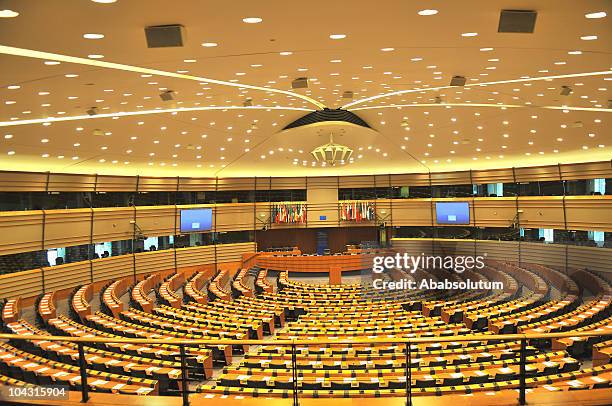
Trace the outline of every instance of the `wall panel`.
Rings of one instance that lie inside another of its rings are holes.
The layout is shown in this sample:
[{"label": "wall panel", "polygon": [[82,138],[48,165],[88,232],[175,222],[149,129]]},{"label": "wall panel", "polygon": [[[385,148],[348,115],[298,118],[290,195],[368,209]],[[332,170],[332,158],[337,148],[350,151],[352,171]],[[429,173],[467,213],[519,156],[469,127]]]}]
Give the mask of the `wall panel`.
[{"label": "wall panel", "polygon": [[516,182],[523,182],[546,181],[559,181],[560,179],[559,167],[556,165],[550,165],[548,166],[525,167],[523,168],[515,168]]},{"label": "wall panel", "polygon": [[122,255],[120,256],[95,259],[91,261],[92,264],[94,281],[117,279],[134,275],[133,269],[134,261],[132,255]]},{"label": "wall panel", "polygon": [[271,183],[270,187],[273,190],[279,190],[306,189],[306,177],[290,177],[284,178],[274,177],[270,179]]},{"label": "wall panel", "polygon": [[199,265],[215,263],[215,246],[211,245],[207,246],[203,246],[182,248],[176,250],[177,258],[177,267],[187,267]]},{"label": "wall panel", "polygon": [[175,268],[174,263],[174,250],[164,250],[162,251],[143,252],[134,254],[136,265],[136,272],[137,274],[158,272]]},{"label": "wall panel", "polygon": [[175,206],[136,206],[136,223],[145,236],[159,236],[174,235],[178,233],[175,229],[180,229],[180,218],[178,214],[175,220],[175,213],[177,210]]},{"label": "wall panel", "polygon": [[41,250],[42,248],[43,222],[43,211],[35,211],[5,212],[0,212],[0,255]]},{"label": "wall panel", "polygon": [[568,269],[586,269],[603,272],[612,272],[612,249],[590,247],[572,246],[568,246]]},{"label": "wall panel", "polygon": [[179,178],[179,191],[216,191],[216,178]]},{"label": "wall panel", "polygon": [[51,210],[45,211],[46,220],[45,223],[45,241],[44,248],[65,247],[86,244],[90,243],[92,209],[67,209],[65,210]]},{"label": "wall panel", "polygon": [[51,173],[49,177],[48,190],[50,192],[89,192],[94,191],[96,183],[96,175],[76,174],[65,174]]},{"label": "wall panel", "polygon": [[49,174],[41,172],[27,172],[5,171],[0,171],[0,191],[5,192],[15,191],[28,192],[35,192],[46,191],[47,179]]},{"label": "wall panel", "polygon": [[99,192],[135,192],[137,189],[137,182],[138,178],[135,176],[120,176],[102,175],[98,175],[95,190]]},{"label": "wall panel", "polygon": [[42,282],[42,273],[40,269],[32,269],[34,270],[22,271],[22,272],[0,275],[0,300],[20,297],[29,297],[39,295],[43,293]]},{"label": "wall panel", "polygon": [[470,171],[459,171],[455,172],[431,172],[431,179],[432,185],[448,185],[467,184],[471,184],[471,178]]},{"label": "wall panel", "polygon": [[42,268],[45,278],[45,291],[47,292],[65,289],[74,288],[78,286],[92,282],[90,266],[90,261],[81,261],[55,266]]},{"label": "wall panel", "polygon": [[124,207],[122,208],[98,208],[94,209],[94,221],[93,226],[94,242],[105,242],[132,239],[134,234],[134,225],[131,223],[134,218],[134,207]]},{"label": "wall panel", "polygon": [[391,186],[430,186],[430,182],[429,173],[425,173],[405,174],[391,174]]},{"label": "wall panel", "polygon": [[472,178],[473,184],[503,183],[514,183],[514,177],[512,168],[506,168],[502,169],[480,170],[472,170]]},{"label": "wall panel", "polygon": [[173,192],[177,190],[178,177],[171,177],[167,178],[161,177],[148,177],[140,176],[138,182],[138,192],[147,192],[164,191]]},{"label": "wall panel", "polygon": [[551,266],[557,269],[565,269],[565,261],[566,249],[565,245],[556,244],[534,243],[529,243],[521,242],[520,247],[520,254],[521,262],[532,263]]},{"label": "wall panel", "polygon": [[473,198],[473,214],[476,226],[483,227],[510,227],[515,220],[517,211],[516,204],[516,198],[512,197],[500,197],[496,198]]},{"label": "wall panel", "polygon": [[593,179],[594,178],[612,178],[612,160],[608,161],[585,163],[561,164],[561,172],[563,179],[568,180]]},{"label": "wall panel", "polygon": [[571,230],[593,230],[608,231],[612,230],[612,196],[608,195],[604,196],[565,196],[565,206],[567,222],[567,228]]},{"label": "wall panel", "polygon": [[215,206],[216,213],[215,216],[216,225],[215,223],[215,230],[219,232],[222,231],[228,231],[251,230],[254,228],[254,205],[248,204],[224,204]]},{"label": "wall panel", "polygon": [[531,197],[518,197],[518,208],[523,211],[519,214],[520,226],[524,228],[546,228],[565,229],[563,206],[563,197],[559,196],[547,197],[546,199],[536,196]]},{"label": "wall panel", "polygon": [[397,200],[393,200],[393,226],[432,226],[432,199],[399,199]]}]

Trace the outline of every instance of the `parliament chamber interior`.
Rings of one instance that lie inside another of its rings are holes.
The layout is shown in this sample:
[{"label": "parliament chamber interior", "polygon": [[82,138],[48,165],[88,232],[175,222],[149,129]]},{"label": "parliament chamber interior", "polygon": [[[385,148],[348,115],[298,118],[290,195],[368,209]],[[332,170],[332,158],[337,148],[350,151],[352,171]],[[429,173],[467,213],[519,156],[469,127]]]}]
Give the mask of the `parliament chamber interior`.
[{"label": "parliament chamber interior", "polygon": [[612,4],[609,0],[557,1],[466,0],[257,2],[253,1],[83,0],[39,1],[0,0],[0,405],[246,406],[268,404],[273,406],[612,405],[612,105]]}]

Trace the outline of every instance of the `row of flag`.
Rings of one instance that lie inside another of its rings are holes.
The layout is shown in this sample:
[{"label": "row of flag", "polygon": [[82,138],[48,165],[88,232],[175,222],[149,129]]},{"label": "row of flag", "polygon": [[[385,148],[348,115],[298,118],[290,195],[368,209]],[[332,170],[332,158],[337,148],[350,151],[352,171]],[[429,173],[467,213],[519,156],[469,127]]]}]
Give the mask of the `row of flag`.
[{"label": "row of flag", "polygon": [[342,202],[340,210],[341,210],[340,217],[341,215],[341,220],[348,221],[366,221],[375,219],[375,210],[373,202],[361,201],[359,202],[356,201],[352,202]]},{"label": "row of flag", "polygon": [[306,205],[302,203],[276,203],[272,204],[271,211],[271,217],[274,223],[306,223]]}]

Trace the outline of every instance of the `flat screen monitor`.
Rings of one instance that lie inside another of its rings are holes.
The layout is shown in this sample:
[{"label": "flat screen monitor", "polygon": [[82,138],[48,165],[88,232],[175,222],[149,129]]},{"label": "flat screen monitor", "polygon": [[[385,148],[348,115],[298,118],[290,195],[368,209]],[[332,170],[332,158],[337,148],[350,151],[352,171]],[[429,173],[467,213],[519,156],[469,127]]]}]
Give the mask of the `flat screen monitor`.
[{"label": "flat screen monitor", "polygon": [[470,210],[468,202],[436,202],[436,220],[437,224],[470,224]]},{"label": "flat screen monitor", "polygon": [[180,229],[181,233],[199,232],[212,230],[212,209],[208,208],[204,208],[200,209],[180,209]]}]

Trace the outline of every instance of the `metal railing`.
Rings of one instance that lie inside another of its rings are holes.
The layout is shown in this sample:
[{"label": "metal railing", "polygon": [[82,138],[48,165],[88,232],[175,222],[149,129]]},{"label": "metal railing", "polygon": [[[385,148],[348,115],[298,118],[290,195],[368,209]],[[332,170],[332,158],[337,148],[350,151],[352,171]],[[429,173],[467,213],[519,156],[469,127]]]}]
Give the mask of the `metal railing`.
[{"label": "metal railing", "polygon": [[292,393],[294,406],[298,405],[298,396],[299,392],[297,360],[297,346],[345,345],[364,344],[405,344],[406,357],[405,362],[406,393],[405,397],[407,406],[412,406],[412,373],[411,369],[412,357],[411,344],[422,344],[475,341],[520,341],[519,382],[519,391],[518,404],[526,405],[526,372],[527,340],[588,337],[603,337],[612,336],[612,331],[584,331],[574,332],[570,331],[558,333],[516,334],[505,334],[499,335],[479,334],[454,336],[423,337],[403,339],[370,339],[336,340],[325,339],[309,340],[305,339],[265,341],[261,340],[229,340],[193,339],[151,339],[129,338],[76,337],[62,336],[32,335],[0,334],[0,340],[10,340],[33,341],[37,340],[71,342],[77,344],[79,356],[78,362],[80,371],[81,381],[82,403],[87,403],[89,399],[89,388],[87,382],[87,365],[84,348],[84,344],[113,344],[117,343],[134,344],[160,344],[177,346],[179,348],[181,371],[181,382],[180,389],[183,406],[189,406],[188,369],[186,348],[204,345],[216,346],[223,345],[262,345],[287,346],[291,348],[292,382]]}]

